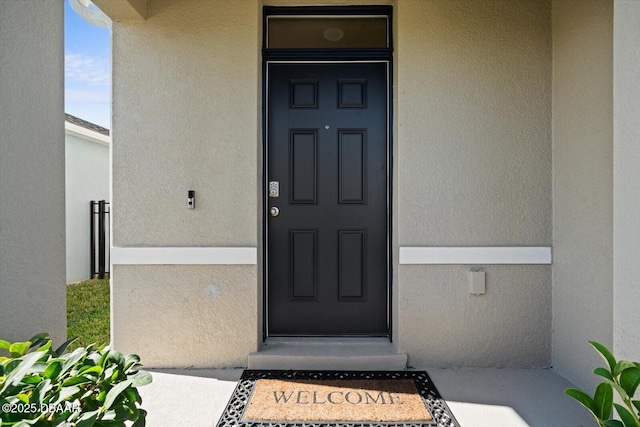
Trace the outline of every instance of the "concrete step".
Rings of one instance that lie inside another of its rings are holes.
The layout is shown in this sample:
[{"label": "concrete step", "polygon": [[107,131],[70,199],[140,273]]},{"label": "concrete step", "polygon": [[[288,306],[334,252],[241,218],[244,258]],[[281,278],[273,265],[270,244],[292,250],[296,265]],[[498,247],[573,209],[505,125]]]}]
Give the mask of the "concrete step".
[{"label": "concrete step", "polygon": [[407,363],[407,353],[398,353],[388,339],[384,338],[299,338],[277,339],[270,338],[261,347],[259,351],[248,355],[248,369],[299,370],[405,370]]}]

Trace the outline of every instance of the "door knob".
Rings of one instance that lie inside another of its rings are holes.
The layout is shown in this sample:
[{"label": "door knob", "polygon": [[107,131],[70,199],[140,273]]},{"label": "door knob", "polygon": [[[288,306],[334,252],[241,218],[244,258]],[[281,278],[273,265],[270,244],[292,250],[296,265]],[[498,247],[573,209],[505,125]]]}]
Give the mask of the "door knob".
[{"label": "door knob", "polygon": [[278,216],[280,212],[278,207],[274,207],[276,206],[270,208],[270,215],[274,217]]}]

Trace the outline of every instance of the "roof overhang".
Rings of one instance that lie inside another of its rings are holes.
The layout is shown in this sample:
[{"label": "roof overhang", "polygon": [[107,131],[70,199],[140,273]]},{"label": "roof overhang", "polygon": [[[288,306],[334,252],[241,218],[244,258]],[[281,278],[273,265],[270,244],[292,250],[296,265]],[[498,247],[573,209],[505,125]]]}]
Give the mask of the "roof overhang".
[{"label": "roof overhang", "polygon": [[101,145],[108,146],[110,145],[110,137],[95,131],[86,128],[70,122],[65,120],[65,134],[73,136],[96,143]]},{"label": "roof overhang", "polygon": [[132,20],[145,20],[147,17],[147,0],[90,0],[99,8],[113,21]]}]

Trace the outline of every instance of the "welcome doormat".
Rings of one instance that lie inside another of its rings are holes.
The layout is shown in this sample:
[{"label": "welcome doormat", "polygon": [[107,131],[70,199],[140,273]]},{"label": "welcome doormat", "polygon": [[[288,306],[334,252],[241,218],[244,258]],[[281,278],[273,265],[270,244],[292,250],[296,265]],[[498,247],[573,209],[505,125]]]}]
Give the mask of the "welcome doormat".
[{"label": "welcome doormat", "polygon": [[422,371],[279,371],[245,370],[219,422],[217,427],[322,427],[327,426],[346,427],[460,427],[426,372]]}]

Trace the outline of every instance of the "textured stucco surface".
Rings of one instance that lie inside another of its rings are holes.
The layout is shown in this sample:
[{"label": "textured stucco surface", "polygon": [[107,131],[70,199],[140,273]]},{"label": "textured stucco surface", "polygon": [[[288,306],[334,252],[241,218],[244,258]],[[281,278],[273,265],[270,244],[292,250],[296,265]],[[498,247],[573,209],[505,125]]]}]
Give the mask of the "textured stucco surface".
[{"label": "textured stucco surface", "polygon": [[114,266],[112,276],[112,345],[121,352],[132,352],[138,354],[146,366],[161,367],[246,367],[248,354],[257,350],[257,311],[256,288],[257,279],[255,266],[190,266]]},{"label": "textured stucco surface", "polygon": [[554,255],[553,278],[553,366],[560,373],[589,390],[594,388],[598,381],[590,372],[602,362],[596,352],[591,350],[588,341],[593,340],[612,346],[613,190],[612,158],[613,54],[613,2],[600,0],[554,0],[553,5],[553,129]]},{"label": "textured stucco surface", "polygon": [[397,68],[398,130],[398,166],[399,246],[551,246],[551,94],[550,2],[537,0],[499,1],[402,0],[398,5]]},{"label": "textured stucco surface", "polygon": [[[258,238],[258,148],[260,141],[260,9],[257,2],[215,1],[196,0],[187,7],[180,1],[149,1],[146,22],[113,22],[113,184],[112,196],[113,245],[121,247],[178,246],[217,246],[256,247]],[[112,340],[117,349],[138,353],[149,366],[188,366],[209,367],[246,366],[246,356],[257,348],[258,266],[191,266],[114,266],[112,278]],[[195,210],[186,209],[188,190],[195,190]],[[208,284],[221,286],[220,297],[206,297],[205,292],[216,293],[216,288],[204,289]]]},{"label": "textured stucco surface", "polygon": [[[257,148],[260,138],[258,115],[260,101],[258,83],[260,78],[259,45],[259,5],[255,2],[195,0],[186,7],[182,2],[168,1],[149,2],[146,21],[113,23],[113,246],[257,246]],[[190,189],[196,192],[196,210],[187,210],[187,193]]]},{"label": "textured stucco surface", "polygon": [[63,0],[45,1],[0,1],[0,136],[0,340],[26,340],[36,333],[48,332],[55,341],[61,343],[66,337],[64,155],[63,57]]},{"label": "textured stucco surface", "polygon": [[[552,246],[551,65],[551,2],[547,0],[496,1],[402,0],[395,3],[394,159],[394,246]],[[260,246],[260,86],[261,2],[195,0],[188,8],[175,1],[149,1],[146,22],[114,22],[113,200],[114,204],[114,246]],[[546,366],[551,364],[551,266],[482,266],[487,273],[487,295],[470,296],[467,274],[471,266],[396,266],[393,296],[394,344],[409,354],[410,364],[449,366]],[[149,365],[242,366],[259,336],[259,266],[114,266],[113,283],[114,344],[121,350],[139,352]],[[223,289],[241,289],[243,309],[229,320],[226,309],[207,311],[203,290],[216,272],[233,271]],[[185,345],[169,351],[155,347],[159,337],[169,335]],[[186,191],[196,190],[196,211],[186,210]],[[267,5],[311,4],[303,1],[268,0]]]},{"label": "textured stucco surface", "polygon": [[398,304],[401,308],[398,321],[400,348],[408,353],[410,366],[436,366],[440,367],[461,366],[546,366],[550,365],[551,339],[551,280],[547,266],[489,266],[485,267],[487,288],[485,295],[475,296],[469,293],[468,266],[403,266],[399,271],[400,291]]},{"label": "textured stucco surface", "polygon": [[90,243],[90,227],[89,206],[91,200],[97,201],[102,200],[110,201],[109,175],[109,147],[71,135],[65,135],[65,149],[66,225],[66,283],[73,283],[90,278],[90,257],[89,253]]},{"label": "textured stucco surface", "polygon": [[640,68],[640,2],[633,0],[615,0],[614,9],[614,179],[614,287],[613,295],[614,327],[613,346],[617,357],[636,361],[640,359],[640,270],[638,266],[638,254],[640,254],[640,175],[638,166],[640,161],[640,80],[637,73]]},{"label": "textured stucco surface", "polygon": [[[398,246],[551,246],[551,7],[550,1],[489,1],[401,0],[396,11],[396,100],[397,240]],[[484,266],[487,276],[487,295],[476,297],[469,295],[468,272],[471,266],[410,266],[400,265],[395,289],[398,347],[409,354],[409,364],[448,366],[545,366],[551,363],[551,266]]]}]

